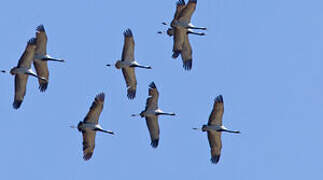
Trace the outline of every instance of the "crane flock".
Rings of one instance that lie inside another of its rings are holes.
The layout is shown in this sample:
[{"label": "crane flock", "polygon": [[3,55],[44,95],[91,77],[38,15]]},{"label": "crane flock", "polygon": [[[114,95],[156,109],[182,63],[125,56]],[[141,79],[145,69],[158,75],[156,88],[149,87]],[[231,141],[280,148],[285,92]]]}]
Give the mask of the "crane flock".
[{"label": "crane flock", "polygon": [[[10,70],[10,74],[15,76],[15,89],[13,107],[15,110],[20,108],[26,94],[26,87],[29,75],[38,79],[40,92],[45,92],[48,87],[49,79],[49,74],[48,61],[61,62],[65,62],[65,60],[60,58],[55,58],[47,54],[47,37],[45,29],[43,25],[39,25],[36,29],[36,37],[29,40],[23,53],[18,62],[18,65]],[[189,40],[189,34],[201,36],[205,36],[205,32],[196,32],[193,30],[205,30],[208,28],[202,27],[197,27],[191,24],[191,18],[196,8],[197,0],[189,0],[187,4],[182,0],[178,0],[174,17],[169,26],[166,32],[168,36],[173,37],[173,52],[172,57],[176,59],[180,54],[182,59],[184,69],[188,71],[192,69],[193,56],[192,55],[192,47]],[[71,126],[83,134],[83,160],[89,160],[94,153],[96,132],[102,132],[114,135],[113,131],[103,129],[99,124],[99,118],[104,106],[105,94],[102,92],[96,96],[84,120],[79,122],[77,126]],[[124,36],[124,44],[122,52],[121,60],[117,60],[115,64],[115,69],[121,69],[126,83],[127,91],[127,97],[132,100],[136,97],[137,83],[135,68],[152,69],[152,67],[139,64],[135,59],[134,52],[135,43],[133,33],[130,29],[126,29],[123,34]],[[236,133],[241,133],[237,131],[230,130],[223,126],[222,121],[224,110],[223,96],[220,95],[215,98],[213,108],[207,124],[199,128],[192,129],[206,132],[211,150],[211,162],[215,164],[219,162],[222,147],[221,132]],[[175,113],[162,111],[158,106],[159,93],[155,83],[151,82],[149,86],[145,109],[138,114],[132,114],[131,116],[138,116],[145,118],[151,140],[151,146],[156,149],[159,143],[160,131],[158,120],[159,115],[175,116]],[[33,63],[36,72],[34,72],[31,67]],[[168,23],[164,22],[162,24],[168,26]],[[2,74],[8,71],[1,70]],[[164,34],[160,30],[158,34]],[[111,66],[109,63],[105,66]]]}]

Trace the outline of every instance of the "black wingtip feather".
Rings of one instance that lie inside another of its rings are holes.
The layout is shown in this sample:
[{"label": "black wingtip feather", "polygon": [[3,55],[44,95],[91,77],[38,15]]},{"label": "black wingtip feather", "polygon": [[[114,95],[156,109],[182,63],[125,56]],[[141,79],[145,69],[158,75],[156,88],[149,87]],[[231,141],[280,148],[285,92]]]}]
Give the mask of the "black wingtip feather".
[{"label": "black wingtip feather", "polygon": [[48,84],[49,83],[41,83],[39,86],[40,93],[41,92],[45,92],[47,90]]},{"label": "black wingtip feather", "polygon": [[36,45],[36,38],[31,38],[30,40],[29,38],[28,45]]},{"label": "black wingtip feather", "polygon": [[184,0],[181,0],[177,1],[176,5],[180,6],[181,5],[185,5],[185,1]]},{"label": "black wingtip feather", "polygon": [[83,158],[86,162],[87,161],[91,158],[93,153],[91,152],[84,154]]},{"label": "black wingtip feather", "polygon": [[41,32],[45,32],[44,25],[43,24],[39,24],[41,25],[37,26],[36,30]]},{"label": "black wingtip feather", "polygon": [[84,122],[80,121],[77,126],[78,131],[81,132],[82,132],[82,127],[80,127],[84,124],[82,123]]},{"label": "black wingtip feather", "polygon": [[155,139],[157,140],[152,140],[151,145],[153,148],[157,148],[158,147],[159,139]]},{"label": "black wingtip feather", "polygon": [[183,61],[183,68],[188,71],[192,69],[192,59],[188,60],[187,59],[184,63]]},{"label": "black wingtip feather", "polygon": [[95,99],[103,102],[105,99],[105,94],[102,92],[100,93],[97,95],[96,95]]},{"label": "black wingtip feather", "polygon": [[13,108],[16,109],[20,108],[21,104],[22,104],[22,100],[15,100],[13,103]]},{"label": "black wingtip feather", "polygon": [[175,59],[180,55],[181,51],[173,51],[172,59],[173,58]]},{"label": "black wingtip feather", "polygon": [[136,95],[136,91],[134,90],[132,90],[128,89],[127,94],[128,99],[134,99]]},{"label": "black wingtip feather", "polygon": [[129,28],[124,31],[124,36],[127,37],[132,37],[133,35],[132,30],[131,32],[131,28],[130,30]]},{"label": "black wingtip feather", "polygon": [[218,163],[220,159],[220,155],[215,155],[217,156],[213,156],[211,159],[211,162],[215,164],[217,164]]},{"label": "black wingtip feather", "polygon": [[157,89],[156,88],[156,86],[154,82],[151,82],[149,86],[151,88]]},{"label": "black wingtip feather", "polygon": [[220,95],[216,97],[215,102],[218,102],[223,103],[223,97],[224,96]]}]

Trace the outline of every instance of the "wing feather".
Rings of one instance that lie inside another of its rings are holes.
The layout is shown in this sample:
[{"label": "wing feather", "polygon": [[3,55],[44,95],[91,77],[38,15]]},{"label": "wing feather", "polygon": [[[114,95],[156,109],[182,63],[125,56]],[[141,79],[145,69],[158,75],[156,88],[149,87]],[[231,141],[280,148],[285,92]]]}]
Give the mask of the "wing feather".
[{"label": "wing feather", "polygon": [[221,132],[213,131],[209,131],[207,132],[209,144],[211,149],[211,162],[216,164],[219,161],[221,153],[222,146],[221,135],[222,134]]},{"label": "wing feather", "polygon": [[183,66],[185,70],[191,70],[192,68],[192,48],[190,44],[189,37],[187,33],[185,33],[184,38],[183,48],[181,54],[182,60],[183,62]]},{"label": "wing feather", "polygon": [[89,123],[98,124],[99,117],[103,109],[104,104],[105,94],[103,93],[101,93],[97,95],[90,108],[89,111],[84,119],[85,124],[86,123]]},{"label": "wing feather", "polygon": [[122,71],[126,82],[127,88],[127,97],[130,99],[134,99],[136,95],[136,90],[137,82],[135,72],[135,68],[127,67],[123,68],[122,67]]},{"label": "wing feather", "polygon": [[171,23],[171,27],[173,27],[174,29],[175,25],[174,27],[175,20],[178,20],[180,14],[185,7],[185,1],[183,0],[179,0],[178,2],[177,0],[176,6],[176,10],[174,16],[174,17]]},{"label": "wing feather", "polygon": [[48,84],[49,77],[49,73],[47,61],[38,60],[34,60],[33,63],[36,70],[38,76],[43,77],[47,79],[47,81],[41,80],[43,79],[38,79],[39,83],[39,88],[41,92],[42,92],[46,91]]},{"label": "wing feather", "polygon": [[181,12],[179,16],[178,21],[187,23],[187,24],[191,22],[191,18],[196,8],[197,0],[189,0],[189,1],[185,7]]},{"label": "wing feather", "polygon": [[223,97],[224,96],[220,95],[216,97],[214,102],[213,109],[211,113],[209,118],[208,125],[217,125],[222,126],[222,119],[224,111],[224,108]]},{"label": "wing feather", "polygon": [[36,40],[37,38],[36,43],[37,44],[36,53],[38,55],[43,56],[47,54],[47,37],[44,26],[42,24],[40,25],[35,29],[37,30],[36,35]]},{"label": "wing feather", "polygon": [[132,31],[129,29],[127,29],[124,33],[124,45],[122,55],[122,59],[123,61],[127,60],[128,61],[134,61],[134,48],[135,44]]},{"label": "wing feather", "polygon": [[35,52],[36,46],[36,40],[35,38],[31,38],[28,42],[24,52],[20,58],[18,63],[18,67],[31,68],[31,64],[33,60]]},{"label": "wing feather", "polygon": [[158,103],[159,93],[156,86],[154,82],[152,82],[149,86],[149,88],[148,93],[150,97],[147,98],[146,103],[145,111],[156,109],[158,108]]},{"label": "wing feather", "polygon": [[18,109],[21,105],[23,100],[26,93],[26,86],[28,78],[28,75],[24,74],[18,74],[16,75],[15,76],[15,93],[13,105],[14,109]]},{"label": "wing feather", "polygon": [[159,135],[160,133],[158,121],[158,116],[149,116],[144,119],[146,119],[146,123],[150,134],[151,140],[151,145],[153,148],[157,148],[159,141]]},{"label": "wing feather", "polygon": [[87,161],[88,160],[92,157],[94,150],[95,146],[95,142],[96,132],[91,130],[84,130],[82,131],[83,137],[83,159]]}]

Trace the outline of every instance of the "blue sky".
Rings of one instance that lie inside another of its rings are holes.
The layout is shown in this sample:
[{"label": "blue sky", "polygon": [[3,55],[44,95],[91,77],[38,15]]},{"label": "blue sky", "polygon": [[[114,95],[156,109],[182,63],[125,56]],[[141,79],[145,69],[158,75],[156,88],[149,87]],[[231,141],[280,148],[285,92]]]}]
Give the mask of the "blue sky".
[{"label": "blue sky", "polygon": [[[185,73],[180,59],[176,60],[171,59],[172,39],[155,33],[161,29],[166,29],[160,22],[172,20],[176,0],[150,1],[75,1],[42,1],[38,0],[22,1],[13,0],[0,2],[1,69],[8,69],[15,66],[25,47],[27,40],[34,36],[36,25],[44,24],[48,37],[48,54],[66,59],[66,64],[50,63],[50,82],[46,93],[39,93],[37,79],[29,78],[25,100],[19,110],[13,110],[14,81],[12,76],[1,74],[0,112],[2,121],[0,128],[1,146],[0,179],[85,179],[89,178],[130,179],[212,179],[219,178],[243,180],[258,179],[322,179],[323,145],[322,141],[323,75],[323,2],[319,0],[275,0],[269,1],[247,0],[215,0],[198,1],[198,7],[192,19],[194,25],[208,27],[207,37],[190,37],[193,50],[193,70]],[[82,134],[68,127],[77,123],[84,118],[95,96],[99,92],[106,92],[106,103],[100,119],[100,125],[117,133],[115,137],[98,133],[94,155],[90,161],[84,162],[82,158]],[[223,95],[225,104],[224,123],[227,127],[241,130],[241,135],[223,134],[223,148],[220,162],[216,165],[210,164],[210,154],[206,134],[190,129],[206,123],[212,108],[213,100],[219,94]],[[131,101],[126,98],[126,87],[121,71],[103,66],[120,58],[123,44],[123,32],[127,27],[132,29],[136,43],[135,56],[140,63],[152,66],[152,70],[137,70],[138,87],[136,99]],[[139,113],[144,107],[148,92],[148,84],[154,80],[160,93],[159,105],[163,110],[176,112],[177,117],[159,117],[161,131],[159,148],[152,150],[147,128],[144,119],[129,117],[133,113]]]}]

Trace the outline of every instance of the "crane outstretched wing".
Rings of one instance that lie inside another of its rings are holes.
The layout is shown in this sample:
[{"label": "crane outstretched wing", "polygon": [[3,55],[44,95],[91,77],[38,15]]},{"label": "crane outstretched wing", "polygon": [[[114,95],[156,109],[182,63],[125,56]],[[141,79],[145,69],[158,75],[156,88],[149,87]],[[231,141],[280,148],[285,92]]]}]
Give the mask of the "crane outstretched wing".
[{"label": "crane outstretched wing", "polygon": [[84,130],[82,131],[83,139],[83,159],[87,161],[88,160],[92,157],[94,150],[95,146],[95,142],[96,132],[91,130]]},{"label": "crane outstretched wing", "polygon": [[35,54],[36,44],[36,40],[35,38],[31,38],[28,42],[24,52],[23,53],[19,60],[17,67],[31,68],[31,65]]},{"label": "crane outstretched wing", "polygon": [[103,93],[101,93],[97,95],[90,108],[89,111],[84,119],[84,122],[87,123],[98,124],[99,117],[103,109],[105,97],[105,94]]},{"label": "crane outstretched wing", "polygon": [[149,96],[146,101],[146,104],[145,111],[156,109],[158,108],[158,103],[159,93],[156,86],[154,82],[153,82],[149,85],[149,89],[148,92]]},{"label": "crane outstretched wing", "polygon": [[224,111],[224,106],[223,97],[224,96],[220,95],[215,98],[213,108],[209,118],[208,125],[216,125],[221,126],[222,124],[222,119]]},{"label": "crane outstretched wing", "polygon": [[22,74],[17,74],[15,77],[15,94],[14,98],[13,107],[14,109],[18,109],[21,105],[23,101],[24,97],[26,93],[26,86],[28,79],[28,75]]},{"label": "crane outstretched wing", "polygon": [[134,48],[135,44],[132,31],[130,29],[126,29],[124,33],[124,44],[122,54],[122,60],[125,61],[134,61]]},{"label": "crane outstretched wing", "polygon": [[185,1],[183,0],[179,0],[178,2],[177,0],[176,6],[176,10],[174,16],[174,17],[171,23],[171,27],[175,28],[173,27],[175,27],[174,22],[175,24],[175,20],[178,20],[180,14],[185,7]]},{"label": "crane outstretched wing", "polygon": [[36,43],[37,45],[35,54],[38,55],[39,55],[43,56],[47,54],[47,37],[45,29],[43,25],[42,24],[40,25],[35,29],[37,30],[36,33],[36,40],[37,38]]},{"label": "crane outstretched wing", "polygon": [[159,141],[159,135],[160,133],[158,121],[158,116],[154,115],[155,116],[149,116],[144,119],[146,119],[146,123],[150,134],[151,140],[151,145],[153,148],[157,148]]},{"label": "crane outstretched wing", "polygon": [[211,149],[211,162],[216,164],[219,161],[221,153],[222,145],[221,134],[222,134],[221,132],[213,131],[209,131],[207,132],[209,144]]},{"label": "crane outstretched wing", "polygon": [[186,70],[191,70],[192,68],[192,48],[190,43],[188,34],[186,33],[184,36],[184,40],[183,47],[181,53],[181,55],[183,63],[183,68]]},{"label": "crane outstretched wing", "polygon": [[136,95],[136,90],[137,82],[135,72],[135,68],[127,67],[123,68],[122,69],[123,74],[127,87],[127,97],[130,99],[134,99]]},{"label": "crane outstretched wing", "polygon": [[191,22],[191,18],[196,8],[197,0],[189,0],[189,1],[185,7],[181,12],[178,19],[179,22],[184,22],[185,24],[189,24]]}]

